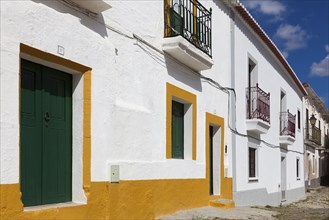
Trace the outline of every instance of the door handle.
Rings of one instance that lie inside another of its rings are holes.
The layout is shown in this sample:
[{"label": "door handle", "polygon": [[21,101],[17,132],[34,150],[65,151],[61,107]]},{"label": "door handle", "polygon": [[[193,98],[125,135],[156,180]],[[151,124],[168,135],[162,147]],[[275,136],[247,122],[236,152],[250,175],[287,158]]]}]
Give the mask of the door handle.
[{"label": "door handle", "polygon": [[44,120],[47,122],[49,122],[50,118],[49,114],[47,111],[44,115]]}]

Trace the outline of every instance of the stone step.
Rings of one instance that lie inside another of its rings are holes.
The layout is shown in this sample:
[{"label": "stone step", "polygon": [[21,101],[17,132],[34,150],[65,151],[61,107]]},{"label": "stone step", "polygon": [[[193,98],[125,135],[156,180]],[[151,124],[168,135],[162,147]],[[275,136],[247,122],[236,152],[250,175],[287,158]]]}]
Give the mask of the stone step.
[{"label": "stone step", "polygon": [[234,208],[235,206],[235,202],[233,200],[229,199],[228,199],[220,198],[222,199],[213,200],[212,199],[209,203],[210,206],[218,208],[222,208],[227,209]]}]

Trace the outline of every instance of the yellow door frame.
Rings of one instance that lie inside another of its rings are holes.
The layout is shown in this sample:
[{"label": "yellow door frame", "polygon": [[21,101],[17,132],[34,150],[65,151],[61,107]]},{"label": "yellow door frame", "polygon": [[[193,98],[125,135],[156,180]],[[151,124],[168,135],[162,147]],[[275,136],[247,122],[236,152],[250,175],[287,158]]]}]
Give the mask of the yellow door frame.
[{"label": "yellow door frame", "polygon": [[[206,112],[206,144],[206,178],[208,183],[210,180],[210,161],[209,157],[210,153],[210,149],[209,142],[210,144],[209,135],[209,129],[210,125],[214,125],[219,127],[221,134],[220,132],[221,137],[220,142],[220,198],[231,199],[233,198],[232,187],[232,178],[225,178],[224,175],[224,140],[224,118],[215,115],[210,113]],[[208,187],[210,187],[209,184]]]}]

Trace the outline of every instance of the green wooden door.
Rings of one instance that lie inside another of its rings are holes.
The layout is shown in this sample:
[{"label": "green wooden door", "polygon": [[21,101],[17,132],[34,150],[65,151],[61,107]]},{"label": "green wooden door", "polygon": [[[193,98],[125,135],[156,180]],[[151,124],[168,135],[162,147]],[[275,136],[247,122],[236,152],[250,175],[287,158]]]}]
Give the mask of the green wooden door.
[{"label": "green wooden door", "polygon": [[22,196],[22,200],[25,206],[29,206],[70,201],[71,201],[72,169],[72,146],[71,142],[72,132],[72,80],[71,75],[37,64],[23,60],[21,62],[21,126],[20,135],[21,139],[20,162],[20,179]]},{"label": "green wooden door", "polygon": [[184,104],[174,101],[172,101],[172,158],[183,159],[184,159]]},{"label": "green wooden door", "polygon": [[210,195],[213,195],[213,128],[211,125],[209,128],[209,158],[210,168],[209,170],[210,174],[209,178],[210,184]]}]

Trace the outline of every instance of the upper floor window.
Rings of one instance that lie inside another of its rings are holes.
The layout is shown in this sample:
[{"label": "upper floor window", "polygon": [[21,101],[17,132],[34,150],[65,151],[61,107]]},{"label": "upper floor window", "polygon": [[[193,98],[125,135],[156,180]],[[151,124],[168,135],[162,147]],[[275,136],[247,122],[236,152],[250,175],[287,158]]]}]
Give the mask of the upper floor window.
[{"label": "upper floor window", "polygon": [[165,0],[165,28],[164,32],[165,37],[169,37],[182,36],[192,44],[211,57],[212,55],[212,49],[211,14],[212,14],[211,9],[207,10],[199,1],[195,0]]},{"label": "upper floor window", "polygon": [[248,150],[248,162],[249,176],[249,180],[257,180],[258,176],[257,175],[257,149],[253,147],[249,147]]},{"label": "upper floor window", "polygon": [[315,174],[315,166],[316,162],[315,159],[315,155],[313,155],[313,160],[312,173]]},{"label": "upper floor window", "polygon": [[262,90],[259,86],[258,81],[258,77],[257,66],[256,62],[249,58],[248,61],[248,86],[246,90],[247,106],[247,119],[259,119],[265,122],[270,123],[270,93],[268,93]]},{"label": "upper floor window", "polygon": [[296,172],[297,180],[300,180],[300,160],[298,157],[296,160]]},{"label": "upper floor window", "polygon": [[300,119],[301,121],[300,115],[301,117],[300,112],[300,110],[297,110],[297,122],[298,128],[300,131],[301,126],[301,122]]}]

